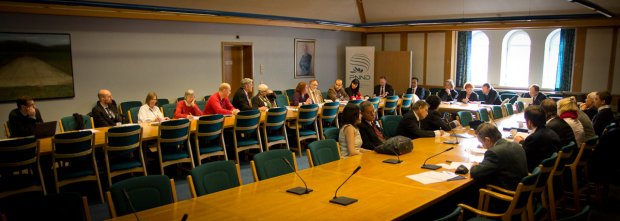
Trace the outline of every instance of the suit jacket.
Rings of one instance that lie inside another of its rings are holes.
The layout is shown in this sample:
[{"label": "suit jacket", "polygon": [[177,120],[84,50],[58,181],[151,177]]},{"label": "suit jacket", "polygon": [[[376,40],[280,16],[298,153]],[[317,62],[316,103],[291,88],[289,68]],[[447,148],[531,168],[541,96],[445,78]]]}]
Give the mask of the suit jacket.
[{"label": "suit jacket", "polygon": [[242,111],[249,110],[253,109],[249,102],[251,101],[249,101],[251,98],[251,94],[247,94],[247,97],[246,94],[243,88],[239,88],[235,93],[231,102],[234,107]]},{"label": "suit jacket", "polygon": [[482,100],[484,103],[485,104],[500,105],[501,103],[500,97],[497,91],[493,89],[490,89],[489,93],[485,95],[484,94]]},{"label": "suit jacket", "polygon": [[378,137],[373,128],[373,127],[377,127],[383,134],[383,130],[377,125],[377,121],[373,121],[374,126],[370,124],[364,120],[362,120],[358,125],[358,129],[360,133],[363,142],[362,144],[362,148],[372,150],[377,146],[383,144],[383,141]]},{"label": "suit jacket", "polygon": [[584,109],[584,113],[586,113],[588,117],[592,120],[594,117],[598,112],[597,108],[593,106],[589,108],[585,110]]},{"label": "suit jacket", "polygon": [[[463,98],[464,100],[467,96],[467,95],[466,91],[461,91],[457,97],[456,100],[459,102],[463,102]],[[471,101],[479,101],[478,94],[474,92],[472,92],[468,100]]]},{"label": "suit jacket", "polygon": [[526,156],[525,152],[519,144],[500,139],[490,148],[485,152],[483,161],[479,164],[471,167],[471,177],[482,184],[492,184],[510,190],[515,190],[518,184],[522,178],[528,175]]},{"label": "suit jacket", "polygon": [[96,106],[93,107],[91,112],[93,119],[95,128],[96,127],[102,127],[115,126],[117,122],[122,122],[122,118],[118,111],[117,106],[115,101],[113,100],[111,104],[108,105],[108,109],[112,112],[113,117],[110,117],[107,113],[105,109],[100,103],[98,100]]},{"label": "suit jacket", "polygon": [[345,90],[346,93],[349,97],[351,99],[355,98],[356,99],[360,99],[362,98],[361,91],[360,92],[359,87],[357,93],[355,93],[351,87],[347,87]]},{"label": "suit jacket", "polygon": [[406,92],[406,94],[416,94],[420,99],[424,99],[430,95],[430,92],[424,88],[419,86],[416,89],[416,91],[413,91],[413,88],[408,88]]},{"label": "suit jacket", "polygon": [[303,96],[301,96],[301,94],[295,91],[292,100],[290,102],[290,106],[297,106],[304,103],[308,98],[309,100],[309,95],[307,93]]},{"label": "suit jacket", "polygon": [[535,168],[545,159],[551,156],[555,152],[559,151],[560,145],[560,139],[558,135],[552,130],[543,126],[538,128],[524,140],[521,143],[526,155],[527,161],[527,167],[530,172]]},{"label": "suit jacket", "polygon": [[10,112],[9,117],[9,121],[10,127],[11,137],[23,137],[30,136],[34,134],[34,130],[35,124],[39,123],[43,123],[41,115],[38,109],[35,108],[35,119],[28,116],[23,115],[18,108],[16,108]]},{"label": "suit jacket", "polygon": [[425,119],[422,120],[421,124],[421,128],[424,130],[432,130],[430,131],[439,130],[449,131],[453,128],[448,124],[450,123],[447,122],[442,118],[440,113],[436,110],[429,110],[428,115]]},{"label": "suit jacket", "polygon": [[[388,93],[387,96],[391,96],[395,95],[393,87],[389,84],[387,84],[386,83],[384,91]],[[375,85],[374,89],[374,93],[376,96],[380,96],[381,94],[380,95],[381,86],[379,85]]]},{"label": "suit jacket", "polygon": [[413,139],[424,137],[434,137],[435,135],[434,131],[427,130],[423,130],[420,125],[421,125],[417,118],[412,110],[403,116],[403,118],[397,127],[398,135],[404,136]]},{"label": "suit jacket", "polygon": [[[324,103],[324,97],[323,99],[322,94],[320,90],[318,89],[315,90],[311,92],[315,93],[314,94],[317,100],[315,103],[317,104]],[[308,98],[312,98],[310,96],[311,89],[308,89]]]},{"label": "suit jacket", "polygon": [[259,94],[257,94],[251,99],[252,105],[252,109],[257,109],[261,107],[266,106],[269,108],[271,108],[276,107],[275,103],[271,102],[268,98],[265,97],[263,101],[263,98],[262,100]]},{"label": "suit jacket", "polygon": [[337,91],[332,87],[328,89],[328,98],[332,100],[332,101],[336,101],[336,99],[349,101],[349,98],[344,88],[339,88],[341,89]]},{"label": "suit jacket", "polygon": [[614,119],[614,115],[611,109],[612,108],[603,108],[595,115],[592,121],[595,132],[600,137],[606,127],[611,123],[612,123]]},{"label": "suit jacket", "polygon": [[441,90],[438,94],[442,101],[452,101],[456,99],[459,93],[454,90],[450,90],[450,94],[448,94],[445,90]]},{"label": "suit jacket", "polygon": [[[542,93],[539,92],[535,98],[533,99],[532,104],[533,105],[540,105],[540,104],[543,100],[547,99],[547,96]],[[532,98],[532,97],[529,92],[522,94],[523,99],[524,98]]]},{"label": "suit jacket", "polygon": [[571,141],[576,142],[576,141],[573,130],[572,129],[564,120],[556,116],[551,121],[547,122],[546,127],[554,131],[560,138],[560,144],[559,148],[568,145]]}]

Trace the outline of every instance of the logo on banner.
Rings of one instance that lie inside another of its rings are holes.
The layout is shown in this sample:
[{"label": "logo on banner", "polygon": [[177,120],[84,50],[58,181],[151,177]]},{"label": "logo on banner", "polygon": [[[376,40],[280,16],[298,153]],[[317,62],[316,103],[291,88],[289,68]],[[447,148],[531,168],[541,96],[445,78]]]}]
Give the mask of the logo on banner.
[{"label": "logo on banner", "polygon": [[351,67],[350,76],[348,76],[352,79],[365,80],[370,80],[371,76],[367,73],[370,67],[370,62],[371,64],[370,58],[365,54],[361,54],[357,53],[359,54],[354,54],[350,59],[350,64],[352,68]]}]

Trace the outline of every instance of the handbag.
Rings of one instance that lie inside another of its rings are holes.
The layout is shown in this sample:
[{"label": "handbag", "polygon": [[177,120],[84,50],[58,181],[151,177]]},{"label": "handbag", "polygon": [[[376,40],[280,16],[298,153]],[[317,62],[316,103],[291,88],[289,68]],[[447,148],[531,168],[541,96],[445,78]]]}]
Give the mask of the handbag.
[{"label": "handbag", "polygon": [[397,154],[400,155],[408,153],[412,151],[413,147],[412,139],[402,136],[395,136],[388,139],[382,144],[378,146],[374,149],[376,153],[395,155]]}]

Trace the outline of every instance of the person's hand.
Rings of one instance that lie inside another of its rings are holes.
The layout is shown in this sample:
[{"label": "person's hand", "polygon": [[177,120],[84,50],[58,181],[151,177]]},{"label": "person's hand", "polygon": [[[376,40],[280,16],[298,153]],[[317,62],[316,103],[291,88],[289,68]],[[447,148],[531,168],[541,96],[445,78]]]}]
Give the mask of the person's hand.
[{"label": "person's hand", "polygon": [[308,99],[303,103],[307,105],[312,103],[312,100],[310,99]]},{"label": "person's hand", "polygon": [[447,94],[450,94],[450,89],[446,88],[445,90]]},{"label": "person's hand", "polygon": [[27,108],[27,115],[31,117],[34,117],[36,114],[36,110],[34,106],[31,106]]},{"label": "person's hand", "polygon": [[232,114],[235,115],[241,111],[238,109],[233,109]]},{"label": "person's hand", "polygon": [[464,103],[468,103],[469,101],[469,99],[467,98],[465,98],[461,101]]},{"label": "person's hand", "polygon": [[157,122],[162,122],[163,119],[160,117],[158,117],[154,120]]},{"label": "person's hand", "polygon": [[440,136],[443,136],[445,132],[443,130],[439,130]]},{"label": "person's hand", "polygon": [[186,118],[192,120],[190,119],[194,119],[193,118],[192,114],[188,114],[186,117]]},{"label": "person's hand", "polygon": [[257,108],[261,111],[265,111],[269,109],[265,106]]},{"label": "person's hand", "polygon": [[587,107],[585,103],[583,103],[580,105],[580,109],[583,111],[587,109]]},{"label": "person's hand", "polygon": [[523,140],[525,139],[521,136],[516,136],[513,141],[516,143],[519,143]]}]

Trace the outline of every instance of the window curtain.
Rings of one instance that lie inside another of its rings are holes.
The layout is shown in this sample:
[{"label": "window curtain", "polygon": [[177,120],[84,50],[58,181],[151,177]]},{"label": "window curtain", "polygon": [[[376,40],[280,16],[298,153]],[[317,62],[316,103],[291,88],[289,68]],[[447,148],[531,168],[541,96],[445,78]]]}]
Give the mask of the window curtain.
[{"label": "window curtain", "polygon": [[558,63],[555,86],[555,91],[570,91],[571,89],[572,70],[573,62],[574,51],[575,37],[575,29],[560,29],[560,41],[559,50]]},{"label": "window curtain", "polygon": [[457,58],[456,76],[455,83],[457,87],[462,87],[471,77],[471,68],[470,70],[471,53],[472,31],[459,31],[457,39],[457,51],[456,60]]}]

